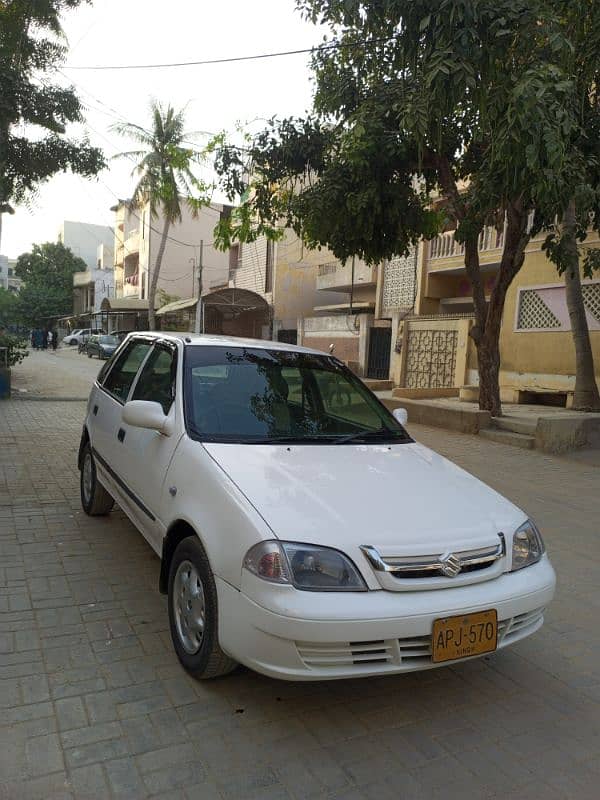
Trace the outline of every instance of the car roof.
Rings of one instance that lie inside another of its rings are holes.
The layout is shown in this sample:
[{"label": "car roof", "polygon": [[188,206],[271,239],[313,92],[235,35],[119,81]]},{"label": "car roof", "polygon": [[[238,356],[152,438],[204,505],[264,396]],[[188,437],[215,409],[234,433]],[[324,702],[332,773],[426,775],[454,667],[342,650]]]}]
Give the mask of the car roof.
[{"label": "car roof", "polygon": [[323,355],[323,351],[276,341],[228,336],[213,334],[196,334],[184,332],[146,331],[136,331],[131,334],[163,340],[182,341],[185,347],[203,346],[224,347],[243,347],[257,349],[279,350],[289,352],[309,353]]}]

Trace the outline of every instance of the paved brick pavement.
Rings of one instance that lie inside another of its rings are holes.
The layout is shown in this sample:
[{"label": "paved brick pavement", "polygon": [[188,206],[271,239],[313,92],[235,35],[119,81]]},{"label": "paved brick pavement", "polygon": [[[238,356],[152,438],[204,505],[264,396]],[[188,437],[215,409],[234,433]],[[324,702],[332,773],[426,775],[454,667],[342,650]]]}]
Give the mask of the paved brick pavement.
[{"label": "paved brick pavement", "polygon": [[416,437],[448,455],[524,506],[540,523],[559,574],[559,592],[541,632],[514,647],[483,660],[412,675],[331,683],[299,684],[277,682],[242,669],[227,678],[207,683],[194,682],[180,669],[169,640],[165,599],[157,592],[158,559],[118,509],[107,519],[88,519],[80,510],[75,462],[83,404],[19,401],[0,403],[0,799],[5,800],[103,800],[107,798],[196,798],[388,800],[473,798],[596,800],[600,794],[600,546],[600,471],[588,466],[440,430],[411,427]]},{"label": "paved brick pavement", "polygon": [[77,347],[61,346],[55,351],[49,350],[43,351],[29,350],[29,355],[12,370],[12,388],[14,398],[35,399],[46,398],[87,399],[92,384],[103,362],[95,358],[91,359],[82,354],[78,354]]}]

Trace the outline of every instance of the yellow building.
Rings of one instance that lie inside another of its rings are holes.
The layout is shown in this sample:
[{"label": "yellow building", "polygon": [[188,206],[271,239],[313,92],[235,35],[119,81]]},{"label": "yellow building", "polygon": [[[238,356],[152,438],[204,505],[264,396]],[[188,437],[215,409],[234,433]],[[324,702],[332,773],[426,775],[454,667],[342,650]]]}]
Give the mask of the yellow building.
[{"label": "yellow building", "polygon": [[[470,284],[466,276],[463,247],[454,240],[454,231],[448,231],[419,247],[417,266],[418,283],[413,311],[406,314],[392,314],[393,346],[391,377],[395,384],[413,390],[415,394],[440,394],[447,390],[477,385],[478,378],[475,346],[468,333],[474,319]],[[504,402],[537,401],[569,404],[575,378],[575,354],[566,302],[564,282],[541,248],[544,238],[543,234],[531,240],[527,248],[524,264],[507,292],[500,339],[501,364],[500,375],[501,398]],[[498,269],[503,247],[503,232],[488,227],[481,236],[479,243],[481,266],[488,295]],[[600,378],[600,279],[583,280],[583,292],[597,373]],[[597,235],[590,235],[587,244],[600,246]]]}]

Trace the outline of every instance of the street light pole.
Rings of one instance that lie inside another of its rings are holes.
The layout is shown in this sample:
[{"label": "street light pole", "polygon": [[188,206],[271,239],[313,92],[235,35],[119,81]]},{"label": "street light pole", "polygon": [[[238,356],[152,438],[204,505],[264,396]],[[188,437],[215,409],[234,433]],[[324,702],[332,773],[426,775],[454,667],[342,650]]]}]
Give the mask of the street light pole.
[{"label": "street light pole", "polygon": [[200,247],[198,269],[198,298],[196,307],[195,322],[195,327],[194,332],[199,335],[203,328],[202,321],[203,314],[202,303],[203,256],[203,239],[200,242]]}]

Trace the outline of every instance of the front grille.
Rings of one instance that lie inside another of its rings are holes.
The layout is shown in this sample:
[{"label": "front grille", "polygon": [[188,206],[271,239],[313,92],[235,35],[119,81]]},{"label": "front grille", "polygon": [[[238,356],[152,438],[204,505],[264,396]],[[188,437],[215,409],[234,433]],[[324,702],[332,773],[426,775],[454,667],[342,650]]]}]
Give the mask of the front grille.
[{"label": "front grille", "polygon": [[364,545],[360,548],[376,572],[389,574],[397,579],[448,578],[454,578],[460,574],[483,570],[496,564],[505,554],[505,542],[503,534],[499,534],[499,542],[495,545],[437,555],[424,555],[395,557],[391,556],[382,556],[373,545]]},{"label": "front grille", "polygon": [[[342,643],[317,643],[297,642],[296,646],[301,659],[308,668],[329,669],[336,672],[340,668],[348,668],[357,672],[366,672],[370,666],[379,665],[384,672],[387,667],[393,668],[400,666],[409,669],[425,668],[433,664],[431,657],[431,635],[395,639]],[[509,644],[514,640],[523,636],[543,619],[544,608],[539,608],[532,611],[498,621],[498,647]]]},{"label": "front grille", "polygon": [[371,641],[369,642],[358,642],[329,644],[313,643],[295,643],[301,658],[308,667],[331,668],[358,665],[391,663],[393,659],[392,650],[392,641]]}]

